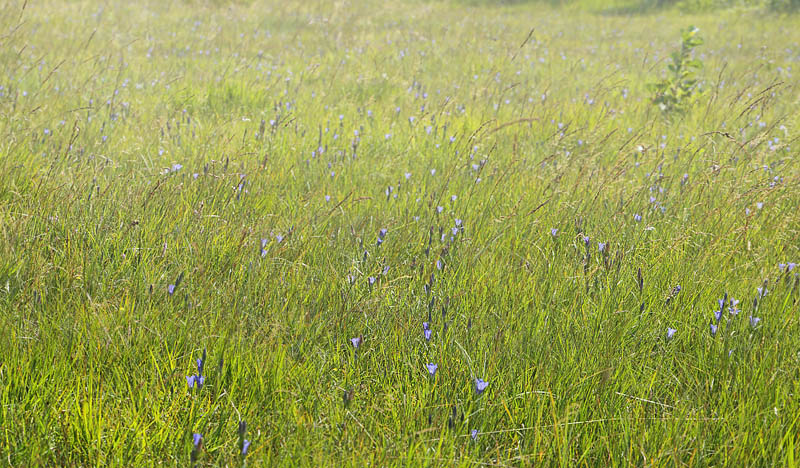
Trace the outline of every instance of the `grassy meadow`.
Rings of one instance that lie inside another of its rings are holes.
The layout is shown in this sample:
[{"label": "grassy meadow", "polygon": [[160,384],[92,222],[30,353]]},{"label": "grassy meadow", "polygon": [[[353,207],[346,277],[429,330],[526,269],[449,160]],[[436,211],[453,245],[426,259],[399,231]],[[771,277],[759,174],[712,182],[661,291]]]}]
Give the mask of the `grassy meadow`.
[{"label": "grassy meadow", "polygon": [[[799,466],[800,458],[800,236],[800,18],[751,6],[687,14],[677,9],[630,10],[620,1],[612,5],[435,1],[106,2],[93,0],[0,1],[0,466],[497,466]],[[654,83],[670,77],[671,54],[681,49],[681,32],[693,24],[705,42],[692,50],[697,81],[674,113],[653,104]]]}]

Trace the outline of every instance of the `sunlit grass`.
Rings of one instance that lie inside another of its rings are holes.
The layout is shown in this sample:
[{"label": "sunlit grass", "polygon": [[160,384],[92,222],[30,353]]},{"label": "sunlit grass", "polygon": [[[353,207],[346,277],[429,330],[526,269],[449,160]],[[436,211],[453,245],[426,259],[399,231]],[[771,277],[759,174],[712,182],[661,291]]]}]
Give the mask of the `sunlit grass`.
[{"label": "sunlit grass", "polygon": [[[281,465],[416,466],[535,466],[794,466],[798,457],[799,279],[787,264],[800,261],[797,118],[800,35],[796,18],[719,12],[694,17],[667,11],[631,16],[553,9],[533,3],[508,6],[430,2],[114,3],[53,1],[3,4],[0,25],[0,461],[11,466],[190,466],[194,432],[204,437],[195,451],[197,466]],[[685,115],[667,118],[650,102],[649,84],[660,78],[687,25],[698,25],[706,43],[697,49],[705,93]],[[187,388],[205,349],[202,388]],[[238,422],[247,422],[248,457],[241,456]],[[479,395],[476,378],[489,383]]]}]

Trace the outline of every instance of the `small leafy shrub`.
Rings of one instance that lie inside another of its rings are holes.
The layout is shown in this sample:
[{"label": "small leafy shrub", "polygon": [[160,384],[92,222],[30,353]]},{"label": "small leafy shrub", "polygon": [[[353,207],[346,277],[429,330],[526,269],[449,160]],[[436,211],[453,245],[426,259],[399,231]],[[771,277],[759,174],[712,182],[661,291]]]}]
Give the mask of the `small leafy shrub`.
[{"label": "small leafy shrub", "polygon": [[784,12],[795,12],[800,11],[800,0],[769,0],[769,6],[772,10]]},{"label": "small leafy shrub", "polygon": [[698,59],[692,57],[692,53],[695,48],[703,44],[703,39],[698,35],[699,29],[691,26],[685,30],[681,31],[682,42],[680,51],[673,52],[671,56],[671,62],[668,66],[668,75],[663,79],[650,85],[651,90],[653,93],[652,102],[656,105],[666,114],[685,113],[692,103],[702,92],[698,85],[697,71],[703,68],[703,63]]}]

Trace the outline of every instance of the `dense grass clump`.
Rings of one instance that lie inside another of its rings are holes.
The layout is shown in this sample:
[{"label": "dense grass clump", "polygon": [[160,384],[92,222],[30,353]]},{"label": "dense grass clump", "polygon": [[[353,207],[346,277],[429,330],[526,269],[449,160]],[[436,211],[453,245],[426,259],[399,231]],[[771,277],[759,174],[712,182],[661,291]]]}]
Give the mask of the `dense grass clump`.
[{"label": "dense grass clump", "polygon": [[[726,13],[687,16],[668,11],[633,17],[531,7],[431,2],[109,2],[48,0],[4,3],[0,30],[0,464],[11,466],[320,466],[534,466],[797,466],[800,409],[800,191],[798,70],[800,31],[794,18],[754,19]],[[686,53],[701,93],[671,114],[654,105],[651,84],[668,77],[669,54],[681,47],[680,30],[697,25],[705,43]]]}]

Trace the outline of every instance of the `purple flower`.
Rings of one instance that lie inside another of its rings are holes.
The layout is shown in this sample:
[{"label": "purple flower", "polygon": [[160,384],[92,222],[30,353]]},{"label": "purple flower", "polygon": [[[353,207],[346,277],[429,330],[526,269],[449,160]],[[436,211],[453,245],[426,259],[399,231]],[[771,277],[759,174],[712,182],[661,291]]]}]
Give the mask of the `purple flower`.
[{"label": "purple flower", "polygon": [[476,429],[472,429],[470,434],[472,439],[472,440],[476,440],[478,435],[478,430]]},{"label": "purple flower", "polygon": [[716,334],[718,329],[718,325],[714,324],[712,320],[709,325],[710,326],[710,330],[712,337],[715,337]]},{"label": "purple flower", "polygon": [[737,307],[739,300],[732,298],[730,300],[730,305],[728,309],[730,314],[734,316],[738,314],[739,310],[738,311]]},{"label": "purple flower", "polygon": [[765,285],[764,287],[757,287],[758,296],[762,298],[766,296],[768,292],[768,290]]},{"label": "purple flower", "polygon": [[[177,277],[175,280],[174,284],[170,284],[168,287],[168,293],[171,297],[172,296],[177,288],[181,283],[185,274],[182,271]],[[166,249],[166,242],[165,244],[165,251]]]},{"label": "purple flower", "polygon": [[759,317],[750,316],[749,319],[750,324],[752,328],[756,328],[761,320]]},{"label": "purple flower", "polygon": [[204,381],[203,371],[204,367],[204,362],[206,359],[206,350],[204,349],[202,357],[196,360],[198,370],[196,375],[186,376],[188,388],[191,389],[195,387],[199,389],[203,387]]},{"label": "purple flower", "polygon": [[641,215],[637,214],[634,215],[634,219],[636,222],[640,222],[642,219]]},{"label": "purple flower", "polygon": [[424,337],[426,341],[430,341],[432,335],[432,331],[429,329],[425,329],[424,332]]},{"label": "purple flower", "polygon": [[551,236],[555,238],[557,236],[558,230],[557,228],[551,228],[551,232],[550,230]]},{"label": "purple flower", "polygon": [[423,330],[429,330],[429,323],[427,322],[423,322]]},{"label": "purple flower", "polygon": [[583,241],[585,245],[585,246],[588,250],[590,243],[590,237],[584,235],[583,237]]},{"label": "purple flower", "polygon": [[199,456],[199,453],[201,449],[203,439],[201,434],[197,433],[193,433],[193,448],[190,455],[190,459],[192,464],[196,462]]},{"label": "purple flower", "polygon": [[677,331],[678,330],[668,327],[667,330],[667,339],[672,339],[672,338]]},{"label": "purple flower", "polygon": [[460,227],[462,223],[462,220],[457,218],[455,220],[455,225],[456,227]]},{"label": "purple flower", "polygon": [[431,363],[427,364],[426,365],[427,370],[431,377],[434,377],[438,369],[438,365]]},{"label": "purple flower", "polygon": [[442,212],[444,208],[441,206],[437,206],[436,210],[438,214]]},{"label": "purple flower", "polygon": [[238,430],[238,434],[241,448],[241,453],[243,457],[247,455],[247,452],[250,445],[250,441],[245,438],[247,434],[247,427],[246,422],[243,420],[239,422]]},{"label": "purple flower", "polygon": [[350,341],[352,345],[355,349],[358,349],[362,343],[363,339],[362,336],[358,336],[358,337],[351,338]]},{"label": "purple flower", "polygon": [[477,378],[475,380],[475,388],[476,394],[481,395],[485,390],[488,387],[489,383],[481,379]]},{"label": "purple flower", "polygon": [[607,243],[601,242],[599,243],[598,244],[598,248],[601,253],[606,251]]},{"label": "purple flower", "polygon": [[200,375],[193,375],[191,376],[186,376],[188,388],[191,389],[196,387],[198,389],[202,388],[204,381],[204,377]]},{"label": "purple flower", "polygon": [[722,310],[720,309],[721,310],[716,310],[712,313],[714,313],[715,320],[719,323],[721,320],[722,314]]},{"label": "purple flower", "polygon": [[375,283],[376,279],[376,278],[371,276],[369,277],[368,278],[368,285],[371,286]]}]

